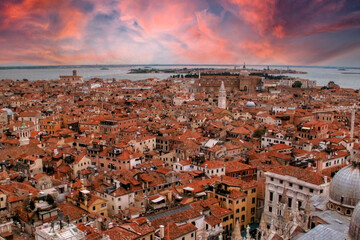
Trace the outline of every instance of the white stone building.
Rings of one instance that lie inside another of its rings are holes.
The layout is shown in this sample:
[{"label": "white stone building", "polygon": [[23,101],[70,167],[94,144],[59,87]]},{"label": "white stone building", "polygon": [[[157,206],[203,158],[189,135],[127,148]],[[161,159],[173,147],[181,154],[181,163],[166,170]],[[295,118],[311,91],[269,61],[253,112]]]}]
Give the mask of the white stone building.
[{"label": "white stone building", "polygon": [[284,167],[279,167],[265,173],[266,178],[265,187],[265,198],[264,211],[266,224],[270,225],[272,219],[276,219],[284,214],[278,204],[282,201],[286,201],[289,209],[293,209],[296,206],[302,207],[308,199],[315,195],[319,195],[328,196],[329,194],[330,183],[327,178],[321,174],[300,168],[289,166],[282,166]]}]

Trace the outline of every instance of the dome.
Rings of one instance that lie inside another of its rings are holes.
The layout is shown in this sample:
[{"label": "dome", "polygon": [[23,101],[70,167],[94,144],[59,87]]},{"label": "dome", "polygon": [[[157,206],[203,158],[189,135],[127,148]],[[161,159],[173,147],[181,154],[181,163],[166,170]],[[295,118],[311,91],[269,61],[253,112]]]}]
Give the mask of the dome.
[{"label": "dome", "polygon": [[356,239],[360,239],[360,202],[359,202],[356,207],[353,213],[352,218],[350,224],[349,230],[349,234],[354,240]]},{"label": "dome", "polygon": [[360,200],[360,168],[356,162],[340,170],[334,177],[331,182],[330,187],[330,201],[337,205],[339,205],[348,208],[354,208]]},{"label": "dome", "polygon": [[254,102],[250,101],[248,101],[245,106],[245,107],[250,108],[254,108],[256,106]]},{"label": "dome", "polygon": [[246,70],[242,70],[240,73],[241,76],[249,76],[249,72],[245,69]]},{"label": "dome", "polygon": [[0,110],[6,111],[8,115],[13,115],[14,114],[12,110],[7,108],[4,108]]}]

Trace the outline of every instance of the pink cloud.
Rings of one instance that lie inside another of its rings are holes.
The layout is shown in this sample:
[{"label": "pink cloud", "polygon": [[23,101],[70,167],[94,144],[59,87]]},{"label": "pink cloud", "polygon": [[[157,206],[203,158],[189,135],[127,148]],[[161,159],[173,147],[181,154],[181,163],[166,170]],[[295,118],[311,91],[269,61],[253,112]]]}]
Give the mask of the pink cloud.
[{"label": "pink cloud", "polygon": [[[138,63],[228,63],[233,64],[245,61],[253,63],[265,63],[302,64],[327,62],[326,58],[330,59],[345,58],[351,46],[358,48],[352,35],[360,36],[360,5],[354,0],[316,0],[293,1],[279,0],[228,0],[214,1],[166,0],[162,1],[148,0],[97,1],[93,0],[25,0],[18,2],[3,0],[0,4],[0,46],[3,51],[0,62],[21,62],[45,64]],[[328,34],[342,31],[342,35]],[[336,46],[340,39],[343,46]],[[86,7],[78,6],[81,2]]]}]

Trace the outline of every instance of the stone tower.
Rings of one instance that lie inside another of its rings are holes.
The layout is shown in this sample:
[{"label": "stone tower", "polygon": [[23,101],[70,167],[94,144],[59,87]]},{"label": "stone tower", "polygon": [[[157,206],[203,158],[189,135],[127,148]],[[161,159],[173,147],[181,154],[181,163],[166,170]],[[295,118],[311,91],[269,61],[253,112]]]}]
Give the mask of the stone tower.
[{"label": "stone tower", "polygon": [[226,92],[224,84],[224,83],[222,80],[221,86],[219,92],[218,104],[218,108],[225,109],[226,109]]},{"label": "stone tower", "polygon": [[351,127],[350,136],[350,140],[353,141],[354,131],[355,116],[355,112],[356,108],[355,103],[351,109]]}]

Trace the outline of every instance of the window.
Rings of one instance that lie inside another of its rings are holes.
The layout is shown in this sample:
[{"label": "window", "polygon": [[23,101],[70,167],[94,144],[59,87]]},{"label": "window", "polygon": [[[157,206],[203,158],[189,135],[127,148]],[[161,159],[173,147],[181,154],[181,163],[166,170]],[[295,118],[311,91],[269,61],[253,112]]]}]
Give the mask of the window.
[{"label": "window", "polygon": [[314,191],[314,189],[310,189],[312,188],[309,189],[310,193],[313,193]]},{"label": "window", "polygon": [[243,206],[241,211],[245,211],[245,206],[244,208]]},{"label": "window", "polygon": [[291,183],[289,183],[289,186],[292,187],[294,185]]},{"label": "window", "polygon": [[269,212],[272,212],[272,208],[273,207],[269,206]]},{"label": "window", "polygon": [[96,208],[96,206],[93,206],[93,210],[97,209]]},{"label": "window", "polygon": [[302,190],[303,188],[304,187],[299,185],[299,189]]},{"label": "window", "polygon": [[273,201],[273,192],[270,192],[269,199],[271,201]]},{"label": "window", "polygon": [[288,207],[291,208],[292,208],[292,198],[288,198]]},{"label": "window", "polygon": [[283,180],[278,181],[281,183],[279,184],[283,184]]},{"label": "window", "polygon": [[252,198],[252,204],[255,204],[255,198]]},{"label": "window", "polygon": [[275,178],[271,177],[271,181],[274,181],[274,179]]},{"label": "window", "polygon": [[255,208],[251,208],[251,214],[255,214]]}]

